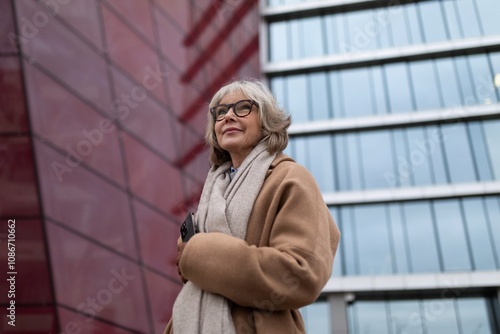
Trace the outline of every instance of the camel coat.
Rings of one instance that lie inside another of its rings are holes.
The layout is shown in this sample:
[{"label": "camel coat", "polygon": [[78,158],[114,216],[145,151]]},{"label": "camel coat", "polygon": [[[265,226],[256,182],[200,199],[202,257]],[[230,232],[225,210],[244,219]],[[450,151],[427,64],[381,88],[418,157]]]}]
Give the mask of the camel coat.
[{"label": "camel coat", "polygon": [[[184,248],[179,265],[183,276],[198,286],[203,290],[221,295],[232,301],[232,315],[237,334],[282,334],[305,333],[303,321],[298,309],[315,301],[331,275],[333,261],[339,241],[340,233],[323,199],[317,184],[311,174],[303,167],[284,154],[279,154],[271,165],[261,190],[255,202],[248,224],[245,240],[221,233],[200,233],[191,238]],[[171,321],[164,332],[171,333]]]}]

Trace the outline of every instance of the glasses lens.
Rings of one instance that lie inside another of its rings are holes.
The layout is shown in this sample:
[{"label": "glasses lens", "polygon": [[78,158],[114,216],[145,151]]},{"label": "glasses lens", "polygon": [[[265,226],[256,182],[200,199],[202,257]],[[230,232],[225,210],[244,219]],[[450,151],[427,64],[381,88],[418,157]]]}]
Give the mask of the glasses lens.
[{"label": "glasses lens", "polygon": [[235,109],[234,109],[237,116],[242,117],[247,115],[251,112],[252,106],[252,105],[250,102],[246,101],[240,101],[235,105]]},{"label": "glasses lens", "polygon": [[228,107],[226,106],[224,106],[220,105],[222,106],[218,106],[215,108],[214,115],[216,120],[220,120],[224,118],[228,111]]}]

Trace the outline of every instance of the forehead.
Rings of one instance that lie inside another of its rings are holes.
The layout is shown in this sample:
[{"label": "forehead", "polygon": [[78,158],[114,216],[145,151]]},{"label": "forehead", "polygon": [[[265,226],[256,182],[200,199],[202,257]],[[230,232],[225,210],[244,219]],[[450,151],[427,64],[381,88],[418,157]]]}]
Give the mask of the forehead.
[{"label": "forehead", "polygon": [[241,92],[239,91],[234,91],[236,92],[231,92],[225,95],[224,96],[220,101],[219,104],[227,104],[234,103],[240,100],[244,100],[249,98]]}]

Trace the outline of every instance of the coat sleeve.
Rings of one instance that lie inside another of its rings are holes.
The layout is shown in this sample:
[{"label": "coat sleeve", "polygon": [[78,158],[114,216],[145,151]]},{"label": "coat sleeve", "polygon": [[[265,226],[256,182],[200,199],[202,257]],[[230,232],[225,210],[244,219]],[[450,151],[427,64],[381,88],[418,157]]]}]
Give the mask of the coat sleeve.
[{"label": "coat sleeve", "polygon": [[315,301],[331,274],[334,256],[338,245],[340,234],[322,197],[314,178],[303,168],[290,172],[278,185],[272,197],[272,204],[265,220],[272,220],[268,247],[257,247],[249,244],[245,241],[232,236],[220,233],[200,233],[191,238],[184,249],[180,262],[180,268],[183,276],[207,292],[219,294],[241,306],[273,311],[299,308]]}]

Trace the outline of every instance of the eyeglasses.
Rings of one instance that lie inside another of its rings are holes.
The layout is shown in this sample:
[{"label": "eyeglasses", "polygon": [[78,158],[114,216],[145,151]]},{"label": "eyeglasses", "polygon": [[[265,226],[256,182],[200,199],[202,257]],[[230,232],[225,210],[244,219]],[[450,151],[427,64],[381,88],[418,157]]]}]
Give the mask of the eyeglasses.
[{"label": "eyeglasses", "polygon": [[252,100],[241,100],[231,104],[220,104],[214,107],[210,108],[210,112],[214,118],[215,121],[222,121],[231,108],[233,109],[233,113],[238,117],[244,117],[248,115],[251,111],[253,105],[259,106],[257,102]]}]

